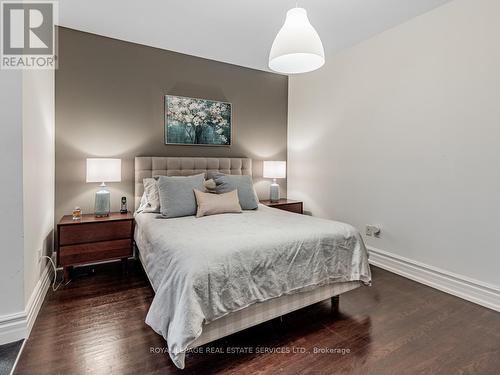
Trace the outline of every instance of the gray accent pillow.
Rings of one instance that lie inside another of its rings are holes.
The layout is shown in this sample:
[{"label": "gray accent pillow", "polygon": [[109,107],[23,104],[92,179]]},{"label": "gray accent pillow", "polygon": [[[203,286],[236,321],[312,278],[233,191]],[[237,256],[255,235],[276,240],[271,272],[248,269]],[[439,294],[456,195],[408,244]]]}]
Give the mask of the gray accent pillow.
[{"label": "gray accent pillow", "polygon": [[170,218],[195,215],[197,210],[196,197],[195,199],[194,189],[203,190],[204,174],[200,174],[192,176],[160,176],[158,182],[160,202],[160,212],[165,218]]},{"label": "gray accent pillow", "polygon": [[216,190],[217,194],[226,193],[236,189],[238,193],[239,202],[243,210],[253,210],[258,208],[258,199],[254,189],[253,182],[251,176],[245,175],[227,175],[219,173],[220,174],[214,174],[213,178],[216,184]]},{"label": "gray accent pillow", "polygon": [[219,171],[215,171],[211,170],[212,171],[208,170],[207,173],[206,180],[213,180],[216,175],[223,175],[225,174]]}]

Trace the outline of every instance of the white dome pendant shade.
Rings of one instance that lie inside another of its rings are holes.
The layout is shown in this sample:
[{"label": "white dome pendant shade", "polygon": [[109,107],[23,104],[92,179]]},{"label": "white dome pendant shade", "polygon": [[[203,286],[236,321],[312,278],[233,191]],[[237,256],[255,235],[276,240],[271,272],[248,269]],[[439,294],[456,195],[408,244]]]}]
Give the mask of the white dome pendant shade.
[{"label": "white dome pendant shade", "polygon": [[325,63],[324,50],[320,37],[308,19],[306,10],[302,8],[293,8],[288,11],[285,22],[276,37],[271,48],[269,59],[269,67],[274,71],[281,73],[289,74],[306,73],[318,69]]}]

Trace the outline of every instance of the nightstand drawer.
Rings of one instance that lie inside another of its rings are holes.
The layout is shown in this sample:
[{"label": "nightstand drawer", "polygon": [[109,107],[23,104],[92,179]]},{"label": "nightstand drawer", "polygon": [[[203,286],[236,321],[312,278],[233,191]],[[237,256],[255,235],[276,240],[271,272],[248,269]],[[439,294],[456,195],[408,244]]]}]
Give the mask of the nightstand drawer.
[{"label": "nightstand drawer", "polygon": [[131,238],[133,222],[131,221],[116,221],[112,222],[89,223],[78,225],[68,225],[59,227],[59,245],[61,246],[92,242],[105,241],[119,239]]},{"label": "nightstand drawer", "polygon": [[274,207],[282,210],[287,211],[295,213],[302,214],[303,212],[302,203],[298,202],[300,203],[294,203],[281,205]]},{"label": "nightstand drawer", "polygon": [[132,256],[132,239],[125,239],[123,240],[119,240],[98,242],[65,246],[61,246],[59,249],[59,261],[61,266],[65,266],[69,265],[94,262],[110,259]]},{"label": "nightstand drawer", "polygon": [[260,203],[270,207],[282,210],[300,214],[303,214],[303,202],[301,201],[292,200],[288,199],[281,199],[277,201],[263,200],[261,200]]}]

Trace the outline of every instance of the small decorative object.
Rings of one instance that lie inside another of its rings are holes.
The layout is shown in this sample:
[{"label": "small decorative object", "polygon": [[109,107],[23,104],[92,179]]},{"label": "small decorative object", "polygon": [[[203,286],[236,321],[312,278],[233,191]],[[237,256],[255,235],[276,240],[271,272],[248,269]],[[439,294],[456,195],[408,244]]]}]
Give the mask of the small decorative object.
[{"label": "small decorative object", "polygon": [[73,220],[80,220],[82,215],[82,211],[80,207],[75,207],[72,212],[72,216]]},{"label": "small decorative object", "polygon": [[230,103],[177,96],[165,95],[165,144],[196,145],[228,146],[231,145],[231,135],[232,107]]},{"label": "small decorative object", "polygon": [[95,216],[100,217],[109,216],[110,210],[110,194],[104,182],[121,182],[121,159],[97,158],[87,158],[87,169],[86,182],[91,183],[102,182],[98,190],[95,195]]},{"label": "small decorative object", "polygon": [[318,69],[325,64],[325,60],[324,49],[320,37],[314,28],[310,23],[305,9],[296,7],[288,11],[286,17],[284,24],[278,33],[272,45],[269,57],[269,67],[274,71],[286,74],[296,74],[309,72]]},{"label": "small decorative object", "polygon": [[121,204],[120,213],[125,214],[128,212],[127,205],[127,201],[126,197],[122,197],[121,200]]},{"label": "small decorative object", "polygon": [[276,181],[277,178],[286,178],[286,161],[263,161],[263,178],[273,178],[273,181],[270,187],[270,199],[273,203],[280,200],[280,190],[279,185]]}]

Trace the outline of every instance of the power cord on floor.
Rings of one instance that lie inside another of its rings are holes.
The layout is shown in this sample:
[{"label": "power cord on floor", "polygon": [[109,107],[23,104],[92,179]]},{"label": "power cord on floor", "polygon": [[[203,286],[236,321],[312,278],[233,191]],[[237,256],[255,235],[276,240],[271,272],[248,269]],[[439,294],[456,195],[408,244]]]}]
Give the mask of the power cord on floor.
[{"label": "power cord on floor", "polygon": [[58,290],[58,289],[61,285],[65,286],[69,284],[71,280],[63,284],[64,280],[61,280],[56,287],[57,271],[56,266],[52,258],[48,256],[43,255],[41,258],[47,258],[50,262],[52,265],[54,273],[54,279],[52,285],[52,289],[54,292]]}]

